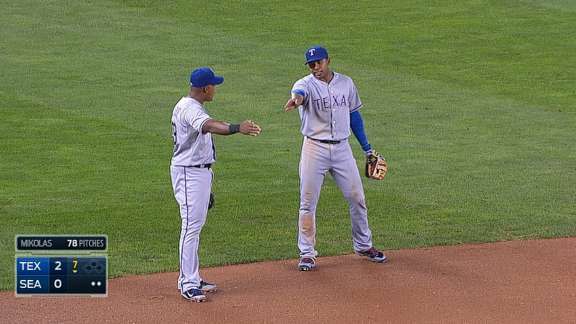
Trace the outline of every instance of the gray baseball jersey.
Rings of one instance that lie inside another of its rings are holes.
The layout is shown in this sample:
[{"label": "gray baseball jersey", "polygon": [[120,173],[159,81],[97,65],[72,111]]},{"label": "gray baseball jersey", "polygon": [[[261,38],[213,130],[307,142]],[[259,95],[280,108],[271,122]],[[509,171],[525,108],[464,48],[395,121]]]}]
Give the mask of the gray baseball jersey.
[{"label": "gray baseball jersey", "polygon": [[362,104],[355,85],[352,79],[345,75],[334,72],[333,78],[329,84],[325,82],[317,79],[311,74],[297,81],[292,88],[292,92],[303,95],[304,99],[303,104],[299,107],[299,111],[301,120],[301,133],[305,136],[321,140],[342,140],[347,139],[350,135],[350,113],[361,108]]},{"label": "gray baseball jersey", "polygon": [[214,148],[211,133],[202,133],[202,126],[210,118],[201,104],[190,97],[184,97],[175,105],[171,121],[173,129],[174,151],[170,168],[172,184],[175,198],[178,203],[181,217],[181,228],[179,248],[180,270],[178,281],[178,288],[182,291],[186,291],[192,288],[198,288],[202,280],[199,273],[199,263],[198,252],[200,232],[206,220],[213,176],[212,171],[207,164],[211,164],[215,162]]},{"label": "gray baseball jersey", "polygon": [[299,107],[301,122],[301,132],[305,137],[303,143],[299,168],[300,184],[300,199],[298,244],[301,257],[314,257],[318,255],[315,249],[316,223],[316,209],[325,174],[329,172],[342,192],[349,205],[349,210],[352,226],[353,247],[355,251],[364,251],[372,247],[372,239],[367,217],[367,211],[362,183],[356,162],[347,139],[350,135],[350,113],[361,108],[362,104],[352,79],[339,73],[335,73],[330,83],[318,80],[311,74],[297,81],[292,88],[292,92],[304,96],[303,104]]},{"label": "gray baseball jersey", "polygon": [[206,121],[211,119],[202,105],[194,99],[189,97],[183,97],[176,105],[173,111],[171,122],[172,122],[173,132],[174,150],[171,164],[174,166],[190,166],[204,164],[210,164],[215,162],[215,152],[212,140],[212,135],[209,133],[202,133],[202,127]]}]

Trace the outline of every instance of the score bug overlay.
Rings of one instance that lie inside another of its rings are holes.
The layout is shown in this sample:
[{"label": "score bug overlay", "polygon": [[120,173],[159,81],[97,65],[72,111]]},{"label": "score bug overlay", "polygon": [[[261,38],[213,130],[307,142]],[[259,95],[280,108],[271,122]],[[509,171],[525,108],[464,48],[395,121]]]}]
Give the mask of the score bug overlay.
[{"label": "score bug overlay", "polygon": [[84,251],[107,252],[107,235],[16,235],[16,252],[35,251]]},{"label": "score bug overlay", "polygon": [[17,297],[41,296],[45,295],[54,296],[81,296],[106,297],[108,288],[107,276],[108,272],[107,252],[107,235],[16,235],[15,275],[16,279],[15,292]]}]

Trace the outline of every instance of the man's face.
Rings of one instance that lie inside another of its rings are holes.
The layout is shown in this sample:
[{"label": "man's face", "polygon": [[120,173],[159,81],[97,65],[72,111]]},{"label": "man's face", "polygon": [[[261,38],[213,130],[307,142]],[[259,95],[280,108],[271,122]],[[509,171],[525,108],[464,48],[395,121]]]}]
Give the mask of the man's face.
[{"label": "man's face", "polygon": [[204,88],[205,90],[205,101],[212,101],[214,97],[216,90],[216,86],[214,85],[209,85]]},{"label": "man's face", "polygon": [[329,67],[330,59],[326,58],[321,60],[308,63],[308,67],[310,71],[314,76],[316,79],[327,81],[330,75],[330,71]]}]

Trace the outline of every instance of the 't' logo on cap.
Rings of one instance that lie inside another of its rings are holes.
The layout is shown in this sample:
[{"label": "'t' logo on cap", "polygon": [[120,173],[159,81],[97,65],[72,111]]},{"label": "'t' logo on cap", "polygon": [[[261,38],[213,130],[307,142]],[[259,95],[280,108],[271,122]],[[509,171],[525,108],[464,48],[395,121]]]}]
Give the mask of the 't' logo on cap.
[{"label": "'t' logo on cap", "polygon": [[311,63],[309,62],[319,61],[328,58],[328,54],[326,49],[320,46],[313,46],[315,47],[308,48],[305,53],[306,61],[305,65]]}]

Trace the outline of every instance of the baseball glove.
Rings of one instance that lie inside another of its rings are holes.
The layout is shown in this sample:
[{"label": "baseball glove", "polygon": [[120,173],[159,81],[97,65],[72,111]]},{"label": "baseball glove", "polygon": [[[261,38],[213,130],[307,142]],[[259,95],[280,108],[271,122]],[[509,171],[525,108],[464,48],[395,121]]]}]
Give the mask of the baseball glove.
[{"label": "baseball glove", "polygon": [[383,179],[386,174],[388,170],[388,166],[386,161],[383,156],[375,151],[371,151],[367,156],[366,162],[365,173],[366,177],[373,179],[379,180],[383,180]]},{"label": "baseball glove", "polygon": [[214,195],[211,191],[210,195],[208,208],[209,210],[214,207],[215,201]]}]

